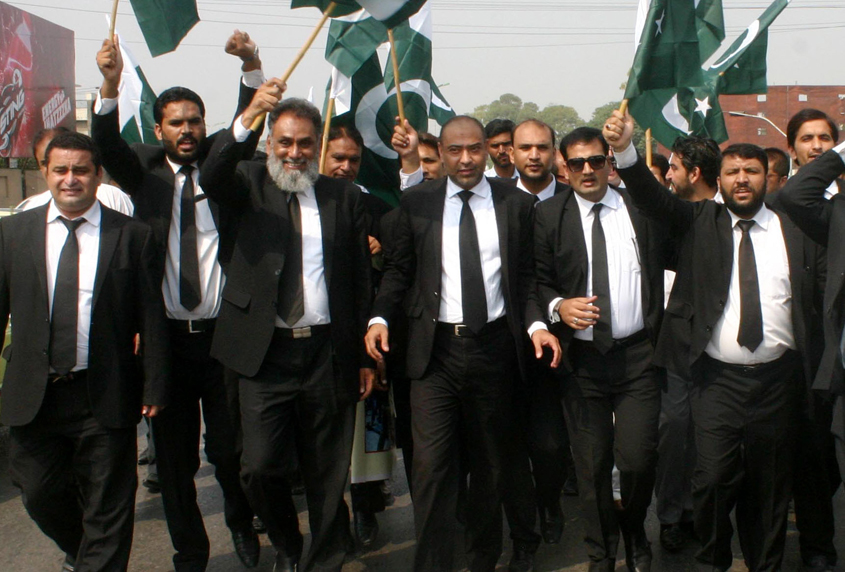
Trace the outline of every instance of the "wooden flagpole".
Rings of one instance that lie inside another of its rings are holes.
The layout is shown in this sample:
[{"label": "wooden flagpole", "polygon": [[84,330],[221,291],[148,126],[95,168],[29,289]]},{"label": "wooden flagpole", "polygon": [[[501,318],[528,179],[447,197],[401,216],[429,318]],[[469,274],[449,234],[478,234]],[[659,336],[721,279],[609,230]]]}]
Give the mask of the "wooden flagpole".
[{"label": "wooden flagpole", "polygon": [[335,98],[333,97],[329,99],[324,120],[324,126],[322,140],[320,160],[319,173],[325,175],[325,168],[327,157],[327,151],[329,140],[329,134],[331,127],[331,120],[334,108]]},{"label": "wooden flagpole", "polygon": [[[282,83],[286,83],[294,71],[314,42],[336,6],[336,2],[331,2],[327,7],[320,20],[294,59],[280,79]],[[254,121],[251,127],[252,130],[257,130],[261,122],[266,114],[260,114]]]},{"label": "wooden flagpole", "polygon": [[111,14],[109,35],[108,37],[110,41],[114,40],[117,12],[118,8],[119,0],[114,0]]},{"label": "wooden flagpole", "polygon": [[405,117],[404,104],[401,89],[401,82],[399,74],[399,64],[397,58],[393,31],[392,29],[388,31],[388,37],[390,44],[390,51],[393,68],[397,99],[398,112],[400,120],[400,125],[404,126],[405,122]]},{"label": "wooden flagpole", "polygon": [[620,113],[624,115],[626,114],[628,106],[628,101],[629,100],[625,99],[621,102],[619,109]]},{"label": "wooden flagpole", "polygon": [[648,128],[645,133],[646,162],[648,167],[651,168],[653,164],[652,136],[652,132],[651,128]]}]

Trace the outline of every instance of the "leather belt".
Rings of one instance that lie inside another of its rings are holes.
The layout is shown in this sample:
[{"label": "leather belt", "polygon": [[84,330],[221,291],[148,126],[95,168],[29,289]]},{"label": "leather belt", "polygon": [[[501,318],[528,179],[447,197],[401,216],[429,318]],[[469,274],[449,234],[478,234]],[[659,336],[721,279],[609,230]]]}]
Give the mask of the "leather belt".
[{"label": "leather belt", "polygon": [[328,333],[330,326],[329,324],[322,324],[324,325],[319,325],[296,328],[276,328],[276,333],[286,338],[297,339],[310,338],[322,334]]},{"label": "leather belt", "polygon": [[211,319],[191,320],[183,320],[169,319],[170,329],[175,332],[193,334],[206,332],[213,329],[216,323],[216,318],[209,318]]},{"label": "leather belt", "polygon": [[488,322],[479,333],[474,333],[466,324],[460,324],[441,322],[437,323],[436,328],[438,331],[446,333],[455,337],[466,338],[475,338],[489,333],[495,329],[506,326],[506,317],[502,317],[492,322]]},{"label": "leather belt", "polygon": [[87,378],[87,369],[84,370],[72,371],[62,375],[55,373],[48,374],[48,383],[81,381]]}]

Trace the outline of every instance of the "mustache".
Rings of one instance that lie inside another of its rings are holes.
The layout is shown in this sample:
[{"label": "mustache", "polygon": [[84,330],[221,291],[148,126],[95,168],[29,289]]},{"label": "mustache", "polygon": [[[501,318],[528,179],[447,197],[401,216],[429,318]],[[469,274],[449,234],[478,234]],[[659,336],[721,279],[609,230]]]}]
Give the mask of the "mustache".
[{"label": "mustache", "polygon": [[308,161],[304,158],[296,159],[290,158],[281,159],[283,164],[294,165],[303,165],[307,163]]},{"label": "mustache", "polygon": [[182,143],[185,142],[190,142],[195,144],[199,144],[196,138],[189,134],[182,136],[178,138],[177,143],[177,145]]}]

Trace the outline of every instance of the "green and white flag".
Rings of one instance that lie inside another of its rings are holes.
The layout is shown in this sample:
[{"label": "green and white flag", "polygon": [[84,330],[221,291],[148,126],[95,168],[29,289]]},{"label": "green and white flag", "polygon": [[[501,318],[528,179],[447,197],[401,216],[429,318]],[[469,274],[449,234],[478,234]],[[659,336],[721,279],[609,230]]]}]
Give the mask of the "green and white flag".
[{"label": "green and white flag", "polygon": [[157,143],[154,128],[155,123],[153,113],[153,107],[157,96],[148,83],[142,70],[125,44],[121,41],[120,48],[124,64],[119,87],[118,111],[122,138],[131,144],[136,142],[153,144]]},{"label": "green and white flag", "polygon": [[377,20],[381,21],[387,29],[393,29],[404,22],[408,21],[412,16],[421,10],[427,0],[357,0],[362,7]]},{"label": "green and white flag", "polygon": [[724,17],[723,13],[722,0],[695,0],[696,20],[696,26],[699,43],[700,61],[702,63],[718,50],[725,37]]},{"label": "green and white flag", "polygon": [[[360,4],[354,0],[334,0],[335,6],[330,14],[330,17],[335,17],[346,16],[362,9]],[[333,0],[291,0],[291,8],[294,9],[305,7],[312,7],[317,8],[324,14]]]},{"label": "green and white flag", "polygon": [[360,10],[353,14],[331,20],[327,41],[325,59],[343,74],[350,77],[354,75],[362,65],[370,59],[380,45],[388,41],[387,29],[382,22],[374,18],[366,11]]},{"label": "green and white flag", "polygon": [[197,9],[196,0],[130,0],[134,12],[151,54],[155,57],[175,50],[181,41],[199,20]]}]

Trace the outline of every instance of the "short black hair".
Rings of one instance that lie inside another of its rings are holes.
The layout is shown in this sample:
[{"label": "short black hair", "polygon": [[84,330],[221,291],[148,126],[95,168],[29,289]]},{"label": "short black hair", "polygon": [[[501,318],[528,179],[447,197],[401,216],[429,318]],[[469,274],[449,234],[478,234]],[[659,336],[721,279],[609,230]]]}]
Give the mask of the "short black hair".
[{"label": "short black hair", "polygon": [[426,132],[418,132],[419,142],[420,146],[426,146],[435,150],[439,157],[439,147],[440,139],[436,136]]},{"label": "short black hair", "polygon": [[567,160],[568,158],[566,149],[570,146],[581,143],[587,144],[598,140],[601,144],[605,155],[609,155],[609,145],[603,136],[601,130],[592,127],[584,126],[575,129],[562,138],[559,147],[564,159]]},{"label": "short black hair", "polygon": [[763,167],[765,175],[768,171],[768,161],[766,153],[762,148],[756,145],[748,143],[737,143],[729,146],[722,153],[722,158],[735,157],[748,160],[755,159],[759,161]]},{"label": "short black hair", "polygon": [[102,166],[102,158],[99,149],[91,137],[78,133],[69,131],[64,133],[59,134],[51,140],[45,151],[45,161],[49,162],[50,153],[55,149],[62,149],[88,151],[91,155],[92,162],[97,170],[99,171]]},{"label": "short black hair", "polygon": [[523,126],[523,125],[530,124],[545,128],[549,131],[551,138],[552,148],[554,148],[556,144],[556,135],[554,130],[549,124],[537,119],[531,118],[522,121],[515,127],[513,131],[514,135],[515,135],[516,130]]},{"label": "short black hair", "polygon": [[512,120],[506,119],[495,119],[487,123],[488,124],[483,128],[486,139],[490,139],[504,133],[508,133],[512,136],[515,128],[515,124]]},{"label": "short black hair", "polygon": [[363,137],[357,128],[351,125],[337,125],[330,128],[328,136],[328,142],[343,138],[350,138],[359,148],[363,153],[364,145]]},{"label": "short black hair", "polygon": [[61,126],[50,128],[45,128],[38,131],[35,135],[32,142],[32,156],[38,163],[38,158],[36,155],[36,147],[45,139],[49,137],[53,137],[59,134],[66,133],[71,133],[72,131],[66,127]]},{"label": "short black hair", "polygon": [[662,178],[665,179],[668,173],[670,165],[668,158],[663,155],[659,153],[654,153],[652,157],[652,166],[658,168],[660,172]]},{"label": "short black hair", "polygon": [[696,166],[700,169],[704,182],[710,187],[715,188],[720,171],[722,155],[718,145],[713,139],[699,136],[689,136],[687,137],[678,137],[672,147],[672,152],[678,155],[685,169],[689,172]]},{"label": "short black hair", "polygon": [[166,106],[171,103],[183,101],[188,101],[197,105],[199,109],[201,117],[205,119],[205,106],[200,96],[193,91],[187,88],[177,86],[168,89],[162,92],[157,98],[154,104],[153,109],[154,120],[156,124],[161,124],[163,117],[163,111]]},{"label": "short black hair", "polygon": [[809,108],[800,111],[791,117],[787,126],[787,141],[788,147],[793,148],[797,137],[798,132],[803,124],[810,121],[818,120],[822,120],[826,121],[830,129],[830,133],[835,143],[838,143],[839,131],[836,125],[830,117],[825,113],[817,109]]},{"label": "short black hair", "polygon": [[291,114],[299,118],[310,120],[314,126],[315,130],[315,134],[319,136],[322,130],[322,118],[318,109],[312,104],[305,99],[297,98],[283,99],[269,114],[267,118],[268,133],[271,134],[274,126],[279,117],[285,114]]},{"label": "short black hair", "polygon": [[772,167],[772,171],[776,173],[780,177],[788,176],[790,167],[790,158],[788,154],[781,149],[774,147],[769,147],[764,150]]},{"label": "short black hair", "polygon": [[450,126],[454,123],[468,121],[476,125],[481,132],[483,141],[486,141],[486,133],[484,127],[479,120],[471,116],[465,115],[458,115],[451,118],[442,126],[441,131],[441,140],[443,135]]}]

